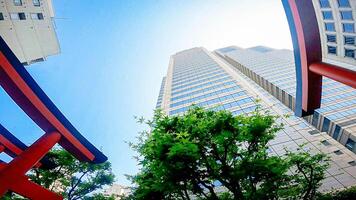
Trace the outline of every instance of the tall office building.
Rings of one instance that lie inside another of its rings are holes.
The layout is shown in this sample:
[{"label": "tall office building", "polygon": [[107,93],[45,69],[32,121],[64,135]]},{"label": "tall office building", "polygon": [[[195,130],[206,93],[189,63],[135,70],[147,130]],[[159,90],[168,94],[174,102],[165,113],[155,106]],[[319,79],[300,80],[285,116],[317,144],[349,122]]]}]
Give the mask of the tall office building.
[{"label": "tall office building", "polygon": [[[232,65],[237,70],[243,73],[248,77],[275,97],[292,110],[295,108],[296,80],[293,52],[289,50],[276,50],[264,47],[257,47],[248,49],[244,49],[236,47],[228,47],[215,51],[219,55]],[[325,132],[352,151],[356,153],[356,90],[340,83],[327,78],[323,78],[323,82],[321,108],[316,110],[313,115],[304,118],[320,131]],[[356,70],[355,64],[350,69]]]},{"label": "tall office building", "polygon": [[[285,124],[285,129],[279,132],[276,137],[270,144],[269,152],[274,155],[283,155],[286,148],[290,150],[295,150],[302,144],[306,144],[305,150],[313,152],[323,152],[329,154],[332,160],[331,165],[327,172],[327,178],[323,181],[322,190],[328,190],[341,188],[356,185],[356,155],[344,146],[339,143],[327,134],[316,129],[302,118],[293,117],[285,117],[284,114],[292,114],[292,110],[288,108],[263,88],[236,68],[220,58],[216,53],[212,53],[203,48],[194,48],[177,53],[171,57],[167,74],[162,84],[157,106],[169,115],[178,115],[183,113],[189,109],[192,104],[215,110],[230,110],[234,115],[244,114],[248,114],[256,108],[255,99],[260,99],[262,107],[281,117],[278,121]],[[268,53],[271,49],[258,47],[251,51]],[[219,51],[228,52],[230,48],[226,48]],[[283,54],[278,55],[283,58]]]},{"label": "tall office building", "polygon": [[54,12],[51,0],[4,0],[0,2],[0,34],[21,62],[26,65],[45,60],[47,56],[58,54],[60,51],[59,43],[56,34],[53,20],[54,16]]}]

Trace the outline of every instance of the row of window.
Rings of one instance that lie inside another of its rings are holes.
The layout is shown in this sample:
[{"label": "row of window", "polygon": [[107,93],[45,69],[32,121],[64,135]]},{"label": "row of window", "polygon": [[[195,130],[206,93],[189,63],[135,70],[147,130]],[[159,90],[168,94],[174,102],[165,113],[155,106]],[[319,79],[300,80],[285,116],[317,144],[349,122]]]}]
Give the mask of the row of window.
[{"label": "row of window", "polygon": [[[239,98],[241,96],[246,95],[246,93],[242,91],[243,92],[239,92],[222,97],[219,97],[206,101],[196,104],[198,106],[202,107],[211,105],[231,99],[235,98]],[[174,110],[170,111],[169,114],[172,115],[183,112],[187,111],[192,106],[187,106]],[[233,102],[236,102],[236,105],[240,105],[245,104],[251,102],[253,102],[252,98],[249,97],[245,98]]]},{"label": "row of window", "polygon": [[173,90],[175,90],[175,88],[180,88],[184,87],[188,85],[193,85],[202,81],[211,79],[216,77],[220,77],[226,75],[225,71],[223,69],[222,71],[216,72],[209,74],[205,74],[205,75],[190,79],[185,81],[174,83],[172,85]]},{"label": "row of window", "polygon": [[347,90],[349,87],[350,86],[345,86],[347,85],[339,87],[338,87],[331,89],[326,90],[326,89],[324,90],[323,88],[322,95],[323,96],[325,96],[329,94],[333,94],[343,91]]},{"label": "row of window", "polygon": [[218,95],[219,94],[230,92],[236,90],[240,88],[239,86],[232,86],[234,87],[226,88],[219,90],[206,94],[202,95],[192,98],[177,102],[170,105],[170,108],[176,107],[182,105],[189,103],[193,103],[203,99]]},{"label": "row of window", "polygon": [[219,69],[221,68],[217,68],[212,70],[207,70],[200,73],[195,73],[186,77],[186,78],[177,79],[173,79],[172,82],[173,85],[182,83],[183,82],[188,82],[193,80],[200,79],[204,77],[206,77],[210,75],[217,74],[224,71],[225,70]]},{"label": "row of window", "polygon": [[326,98],[322,98],[321,102],[323,103],[321,104],[325,104],[330,102],[335,101],[339,99],[341,99],[349,97],[356,95],[356,89],[355,91],[349,92],[343,94],[339,94],[336,96],[331,96]]},{"label": "row of window", "polygon": [[[353,20],[352,11],[340,11],[340,16],[342,20]],[[323,19],[326,20],[333,20],[333,16],[332,11],[322,11]]]},{"label": "row of window", "polygon": [[222,82],[226,80],[230,80],[230,77],[226,77],[212,81],[192,87],[177,91],[172,93],[172,96],[186,92],[195,90],[201,88],[211,85],[215,84],[216,83]]},{"label": "row of window", "polygon": [[[344,56],[348,58],[355,58],[355,49],[344,48]],[[331,54],[337,55],[337,47],[333,46],[327,46],[328,53]]]},{"label": "row of window", "polygon": [[[344,44],[347,45],[356,45],[355,40],[355,36],[344,36]],[[336,35],[328,34],[327,35],[327,42],[332,43],[337,43],[337,37]]]},{"label": "row of window", "polygon": [[[355,33],[355,28],[354,23],[342,23],[342,28],[344,33]],[[334,32],[336,31],[334,22],[326,22],[325,25],[325,30],[330,32]]]},{"label": "row of window", "polygon": [[173,101],[184,98],[195,95],[201,93],[209,91],[220,88],[225,86],[234,85],[232,84],[236,85],[235,81],[231,81],[227,82],[220,84],[209,87],[203,89],[197,90],[193,92],[188,93],[178,96],[171,98],[171,101]]},{"label": "row of window", "polygon": [[219,72],[217,71],[223,70],[219,67],[210,67],[210,69],[208,70],[198,71],[182,77],[178,77],[173,75],[172,83],[174,83],[186,80],[192,78],[199,76],[203,76],[202,75],[214,72]]},{"label": "row of window", "polygon": [[[22,12],[18,13],[9,13],[10,19],[13,20],[26,20],[26,14]],[[36,20],[44,20],[44,17],[42,13],[30,13],[30,15],[31,19]],[[0,21],[6,20],[4,18],[4,17],[3,13],[0,13]]]},{"label": "row of window", "polygon": [[350,100],[343,102],[339,102],[335,104],[327,106],[322,107],[318,109],[318,113],[319,112],[323,114],[325,114],[327,112],[333,111],[333,110],[346,108],[356,104],[356,99],[354,100]]},{"label": "row of window", "polygon": [[251,113],[249,112],[255,111],[256,107],[257,106],[252,106],[242,109],[236,110],[231,113],[234,115],[238,115],[246,113]]},{"label": "row of window", "polygon": [[[337,0],[338,4],[339,7],[342,8],[350,8],[350,5],[349,0]],[[329,0],[321,0],[319,1],[320,3],[320,7],[323,8],[330,8],[330,5]]]},{"label": "row of window", "polygon": [[211,77],[199,80],[193,82],[178,86],[174,87],[172,87],[172,91],[174,91],[184,88],[198,84],[209,81],[213,79],[215,79],[223,77],[229,77],[225,72],[220,74],[219,74]]},{"label": "row of window", "polygon": [[195,71],[200,71],[206,69],[211,69],[213,67],[217,67],[215,62],[210,62],[200,66],[194,65],[188,65],[191,66],[186,68],[188,69],[180,68],[175,66],[173,72],[173,76],[176,77],[183,77],[190,74]]},{"label": "row of window", "polygon": [[[13,0],[14,5],[17,6],[22,6],[23,5],[23,1],[21,0]],[[39,7],[40,5],[40,0],[32,0],[34,6]]]}]

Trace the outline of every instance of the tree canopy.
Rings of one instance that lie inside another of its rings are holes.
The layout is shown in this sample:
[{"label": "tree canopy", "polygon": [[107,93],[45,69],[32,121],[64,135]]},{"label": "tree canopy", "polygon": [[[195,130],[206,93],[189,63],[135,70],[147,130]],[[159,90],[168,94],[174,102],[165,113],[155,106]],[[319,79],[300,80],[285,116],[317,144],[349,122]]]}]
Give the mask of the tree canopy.
[{"label": "tree canopy", "polygon": [[286,151],[286,155],[278,156],[270,154],[268,144],[283,127],[283,125],[276,123],[277,117],[267,113],[263,113],[258,109],[249,115],[234,116],[228,111],[213,111],[195,107],[182,116],[167,116],[160,111],[156,112],[152,120],[145,122],[150,126],[148,131],[141,132],[137,143],[130,143],[131,147],[138,153],[137,159],[141,168],[139,173],[129,177],[135,185],[132,195],[126,199],[150,200],[165,199],[179,199],[186,200],[199,198],[200,199],[278,199],[282,198],[295,199],[314,199],[317,189],[320,185],[328,165],[328,158],[323,154],[312,155],[301,148],[298,152],[292,152]]},{"label": "tree canopy", "polygon": [[[46,156],[54,163],[55,167],[51,169],[42,169],[40,168],[31,170],[28,175],[32,181],[54,192],[59,193],[67,200],[88,199],[105,199],[110,200],[115,198],[112,197],[107,197],[97,192],[105,186],[110,185],[114,182],[115,177],[112,171],[110,162],[106,162],[101,164],[93,164],[79,161],[66,151],[59,148],[57,148],[50,151]],[[23,198],[10,193],[4,198],[13,199],[21,199]]]}]

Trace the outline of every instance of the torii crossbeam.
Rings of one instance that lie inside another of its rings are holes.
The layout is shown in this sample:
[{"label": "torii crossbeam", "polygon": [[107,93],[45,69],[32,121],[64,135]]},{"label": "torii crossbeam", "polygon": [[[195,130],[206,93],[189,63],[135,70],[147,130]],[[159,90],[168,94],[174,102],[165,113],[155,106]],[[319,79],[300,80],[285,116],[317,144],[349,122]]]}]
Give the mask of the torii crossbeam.
[{"label": "torii crossbeam", "polygon": [[[12,191],[30,199],[52,199],[50,200],[62,199],[62,197],[30,181],[25,174],[33,167],[41,165],[40,161],[54,145],[59,144],[81,161],[96,163],[104,163],[108,158],[103,154],[78,132],[78,130],[72,125],[43,91],[27,71],[8,46],[4,40],[0,36],[0,85],[18,106],[46,133],[33,144],[27,148],[21,148],[16,152],[12,152],[15,158],[7,164],[3,162],[0,163],[0,197],[4,195],[7,191]],[[2,133],[3,140],[15,144],[19,147],[21,146],[15,138]],[[15,148],[7,147],[4,145],[0,145],[0,152],[7,151],[11,153]]]}]

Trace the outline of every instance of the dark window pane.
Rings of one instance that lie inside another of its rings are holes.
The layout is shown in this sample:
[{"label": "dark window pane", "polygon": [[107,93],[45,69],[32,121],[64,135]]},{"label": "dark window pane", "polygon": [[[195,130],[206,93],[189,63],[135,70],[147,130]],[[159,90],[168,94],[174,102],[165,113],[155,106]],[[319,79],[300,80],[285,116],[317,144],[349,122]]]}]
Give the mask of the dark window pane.
[{"label": "dark window pane", "polygon": [[341,14],[341,18],[345,20],[352,20],[353,19],[352,15],[352,11],[341,11],[340,14]]},{"label": "dark window pane", "polygon": [[351,49],[345,49],[345,57],[355,58],[355,50]]},{"label": "dark window pane", "polygon": [[337,43],[336,42],[336,35],[327,35],[327,42]]},{"label": "dark window pane", "polygon": [[312,120],[312,125],[316,127],[318,123],[319,115],[319,113],[315,112],[314,112]]},{"label": "dark window pane", "polygon": [[326,118],[324,118],[322,129],[322,132],[324,132],[328,131],[330,123],[330,120]]},{"label": "dark window pane", "polygon": [[341,126],[336,125],[335,128],[333,135],[333,138],[337,140],[339,136],[341,128],[339,127]]},{"label": "dark window pane", "polygon": [[325,23],[325,27],[326,31],[333,31],[334,33],[335,29],[334,23]]},{"label": "dark window pane", "polygon": [[354,33],[354,24],[352,23],[344,23],[342,24],[343,26],[343,32],[352,33]]},{"label": "dark window pane", "polygon": [[324,11],[322,12],[323,16],[323,19],[333,19],[333,16],[331,11]]},{"label": "dark window pane", "polygon": [[355,145],[355,141],[353,141],[353,140],[349,138],[347,141],[346,145],[345,146],[351,150],[353,150]]},{"label": "dark window pane", "polygon": [[328,0],[320,0],[320,4],[321,8],[329,8],[330,7],[329,2]]},{"label": "dark window pane", "polygon": [[353,45],[355,45],[355,37],[351,36],[344,36],[344,44]]},{"label": "dark window pane", "polygon": [[43,14],[42,13],[38,13],[37,15],[39,20],[43,20],[44,18]]},{"label": "dark window pane", "polygon": [[338,0],[338,3],[339,7],[350,7],[349,1],[347,0]]},{"label": "dark window pane", "polygon": [[26,18],[25,13],[18,13],[20,21],[21,20],[26,20]]},{"label": "dark window pane", "polygon": [[4,18],[3,13],[0,13],[0,20],[4,20]]},{"label": "dark window pane", "polygon": [[328,53],[331,54],[337,54],[337,50],[336,47],[330,46],[328,46]]}]

